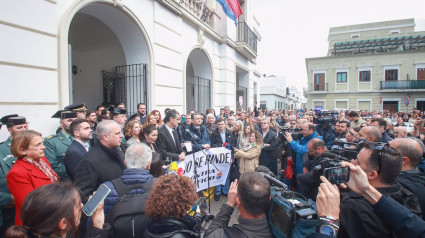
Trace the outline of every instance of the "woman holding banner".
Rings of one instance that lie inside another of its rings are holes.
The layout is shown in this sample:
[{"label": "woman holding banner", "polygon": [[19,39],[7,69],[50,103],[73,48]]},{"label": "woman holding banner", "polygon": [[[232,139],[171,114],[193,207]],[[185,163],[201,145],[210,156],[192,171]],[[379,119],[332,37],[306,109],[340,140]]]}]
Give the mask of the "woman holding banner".
[{"label": "woman holding banner", "polygon": [[260,132],[256,131],[255,131],[253,132],[252,132],[249,138],[249,142],[240,149],[239,150],[235,148],[234,150],[235,152],[234,157],[239,159],[239,170],[241,174],[246,171],[254,171],[256,167],[257,167],[259,163],[259,159],[263,145],[263,138]]}]

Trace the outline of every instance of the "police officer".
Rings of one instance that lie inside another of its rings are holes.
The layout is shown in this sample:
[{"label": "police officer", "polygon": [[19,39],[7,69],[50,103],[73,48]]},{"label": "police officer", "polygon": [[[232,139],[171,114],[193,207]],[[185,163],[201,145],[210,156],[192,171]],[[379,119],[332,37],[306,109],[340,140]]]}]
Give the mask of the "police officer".
[{"label": "police officer", "polygon": [[62,130],[58,134],[49,136],[44,140],[45,151],[45,157],[47,158],[53,169],[58,175],[62,179],[68,179],[63,159],[67,150],[69,146],[72,142],[72,137],[69,131],[70,124],[77,118],[77,113],[72,111],[62,111],[60,110],[51,117],[54,118],[58,118],[59,115]]},{"label": "police officer", "polygon": [[10,226],[14,225],[15,213],[15,200],[13,196],[9,192],[7,183],[6,176],[15,162],[16,162],[17,158],[12,155],[10,149],[12,141],[14,136],[20,132],[28,129],[28,124],[25,117],[19,116],[17,114],[13,114],[4,117],[0,119],[0,129],[2,124],[6,125],[10,135],[6,141],[0,143],[0,210],[0,237],[3,237],[4,233]]},{"label": "police officer", "polygon": [[72,111],[76,112],[78,120],[79,119],[86,119],[86,116],[87,108],[84,102],[80,103],[76,103],[66,106],[68,107],[63,108],[68,111]]},{"label": "police officer", "polygon": [[[124,127],[126,123],[127,119],[126,115],[127,111],[126,109],[115,107],[111,105],[108,109],[108,110],[110,113],[110,119],[113,120],[118,123],[122,130],[122,134],[124,135],[125,134]],[[124,136],[122,139],[122,142],[119,148],[123,155],[123,157],[125,153],[127,148],[126,144],[126,140]]]}]

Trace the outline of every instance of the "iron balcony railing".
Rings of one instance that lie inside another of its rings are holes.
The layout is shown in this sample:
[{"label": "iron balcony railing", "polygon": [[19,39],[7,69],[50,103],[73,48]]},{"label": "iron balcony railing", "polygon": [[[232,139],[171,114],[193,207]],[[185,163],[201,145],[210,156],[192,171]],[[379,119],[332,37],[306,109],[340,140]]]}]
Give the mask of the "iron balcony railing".
[{"label": "iron balcony railing", "polygon": [[258,41],[257,37],[254,33],[245,22],[238,22],[238,34],[237,41],[244,42],[254,51],[257,53],[257,41]]},{"label": "iron balcony railing", "polygon": [[380,84],[380,90],[386,90],[405,89],[425,89],[425,80],[399,80],[395,81],[381,81]]},{"label": "iron balcony railing", "polygon": [[311,92],[315,92],[328,91],[328,84],[326,83],[321,84],[317,84],[311,83],[311,88],[313,89],[309,91]]}]

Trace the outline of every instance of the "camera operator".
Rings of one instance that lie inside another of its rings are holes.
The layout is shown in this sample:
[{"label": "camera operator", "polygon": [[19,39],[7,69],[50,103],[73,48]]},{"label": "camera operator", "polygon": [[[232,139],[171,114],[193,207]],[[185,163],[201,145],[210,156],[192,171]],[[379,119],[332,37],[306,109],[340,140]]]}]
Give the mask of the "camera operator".
[{"label": "camera operator", "polygon": [[286,132],[284,135],[287,140],[291,145],[291,147],[296,153],[296,160],[295,162],[296,166],[296,170],[295,175],[302,174],[303,172],[303,163],[302,165],[303,158],[303,154],[307,152],[308,152],[307,144],[314,138],[318,138],[322,139],[322,138],[316,131],[315,133],[314,125],[311,123],[306,122],[301,125],[303,137],[300,142],[298,142],[294,140],[289,132]]},{"label": "camera operator", "polygon": [[311,160],[307,161],[303,161],[304,170],[304,174],[297,174],[297,180],[299,185],[300,191],[307,199],[313,199],[316,197],[320,181],[316,181],[313,176],[313,172],[312,170],[315,166],[320,164],[320,162],[323,158],[322,156],[323,152],[327,152],[326,145],[324,141],[318,138],[314,138],[307,144],[308,152],[308,156]]},{"label": "camera operator", "polygon": [[[357,160],[353,161],[353,165],[357,165],[366,173],[369,183],[381,193],[392,198],[400,203],[416,214],[421,215],[421,209],[416,196],[412,193],[395,182],[402,168],[402,159],[400,153],[387,144],[377,143],[365,142],[363,148],[357,156]],[[342,194],[341,207],[341,211],[340,215],[341,221],[338,237],[392,237],[392,228],[386,223],[379,216],[373,212],[373,208],[367,200],[363,198],[355,190]]]},{"label": "camera operator", "polygon": [[335,139],[336,139],[336,135],[330,124],[331,123],[326,122],[326,123],[317,125],[316,128],[317,133],[323,137],[323,140],[326,144],[326,146],[329,150],[332,146],[332,144]]},{"label": "camera operator", "polygon": [[336,133],[336,136],[338,140],[346,138],[346,135],[347,133],[350,129],[348,122],[344,120],[341,120],[340,122],[339,120],[335,126],[336,127],[338,127],[338,133]]},{"label": "camera operator", "polygon": [[[231,183],[228,194],[227,203],[223,204],[219,212],[214,219],[205,234],[204,238],[221,238],[225,237],[225,233],[229,237],[258,237],[272,238],[273,237],[268,224],[266,214],[270,201],[270,184],[261,174],[249,171],[242,174],[239,181],[237,180]],[[235,206],[237,206],[240,213],[238,220],[239,224],[228,227],[229,222]]]}]

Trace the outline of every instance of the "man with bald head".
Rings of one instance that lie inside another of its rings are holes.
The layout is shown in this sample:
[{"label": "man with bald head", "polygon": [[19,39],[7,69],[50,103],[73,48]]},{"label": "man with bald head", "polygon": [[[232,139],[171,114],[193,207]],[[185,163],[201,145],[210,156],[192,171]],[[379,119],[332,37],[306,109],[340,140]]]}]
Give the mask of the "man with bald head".
[{"label": "man with bald head", "polygon": [[420,171],[417,166],[420,162],[423,156],[423,151],[421,145],[417,141],[412,138],[398,138],[390,142],[390,146],[395,149],[401,154],[402,158],[402,168],[399,176],[396,181],[409,190],[417,196],[422,209],[422,217],[425,217],[425,173]]},{"label": "man with bald head", "polygon": [[380,142],[381,140],[381,135],[382,137],[380,130],[377,128],[372,126],[369,126],[362,128],[359,133],[360,138],[361,138],[367,141],[374,142]]},{"label": "man with bald head", "polygon": [[398,126],[400,127],[395,127],[394,130],[394,134],[395,138],[403,138],[407,137],[407,128],[402,126]]}]

